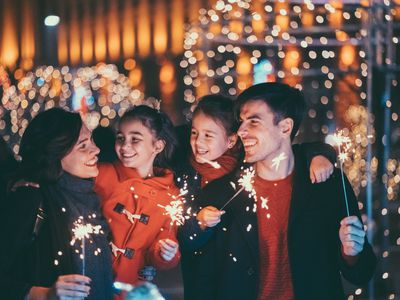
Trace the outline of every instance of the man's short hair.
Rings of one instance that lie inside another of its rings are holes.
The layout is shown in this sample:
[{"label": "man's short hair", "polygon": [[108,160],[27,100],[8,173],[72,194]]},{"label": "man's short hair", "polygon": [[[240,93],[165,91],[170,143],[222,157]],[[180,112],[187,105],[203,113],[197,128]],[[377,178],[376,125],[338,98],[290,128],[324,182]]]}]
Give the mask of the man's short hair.
[{"label": "man's short hair", "polygon": [[274,115],[274,125],[277,125],[282,120],[286,118],[291,118],[293,121],[293,128],[291,134],[292,142],[299,128],[305,113],[306,107],[305,101],[301,91],[286,84],[273,82],[271,83],[262,83],[251,86],[242,92],[238,97],[236,103],[236,116],[239,117],[241,109],[245,103],[255,100],[265,102],[271,110]]}]

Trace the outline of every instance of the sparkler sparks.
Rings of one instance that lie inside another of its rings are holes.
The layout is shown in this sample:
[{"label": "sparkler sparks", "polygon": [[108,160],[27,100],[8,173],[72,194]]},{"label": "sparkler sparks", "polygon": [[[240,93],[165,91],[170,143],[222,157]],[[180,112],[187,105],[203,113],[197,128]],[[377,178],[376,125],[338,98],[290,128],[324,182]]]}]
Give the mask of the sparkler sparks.
[{"label": "sparkler sparks", "polygon": [[340,164],[341,175],[343,191],[345,200],[347,216],[350,216],[349,208],[348,203],[347,194],[345,186],[343,167],[343,163],[349,158],[348,156],[348,152],[352,145],[351,139],[347,136],[345,136],[343,130],[339,130],[339,131],[335,133],[332,137],[332,140],[334,144],[337,148],[339,153],[338,157]]},{"label": "sparkler sparks", "polygon": [[275,167],[275,171],[278,171],[281,161],[283,161],[287,159],[287,157],[285,153],[283,151],[281,154],[273,159],[272,160],[272,167]]},{"label": "sparkler sparks", "polygon": [[[238,182],[241,186],[241,187],[223,206],[219,209],[222,210],[237,196],[244,190],[250,193],[250,197],[256,197],[256,193],[254,189],[253,188],[253,179],[255,175],[255,171],[253,167],[248,167],[250,168],[245,169],[243,175],[239,178]],[[235,185],[231,183],[231,186],[235,186]]]},{"label": "sparkler sparks", "polygon": [[98,234],[102,233],[101,226],[102,225],[95,225],[88,223],[84,224],[83,218],[81,215],[73,224],[74,227],[72,229],[73,236],[70,245],[73,246],[77,240],[81,241],[82,248],[82,252],[80,256],[82,259],[82,275],[85,275],[85,240],[90,238],[91,233],[92,234]]},{"label": "sparkler sparks", "polygon": [[164,206],[159,204],[157,205],[160,207],[165,209],[165,211],[162,215],[168,215],[171,219],[171,226],[175,224],[176,225],[183,225],[185,221],[185,217],[183,215],[183,201],[179,199],[177,199],[172,201],[171,200],[170,204]]}]

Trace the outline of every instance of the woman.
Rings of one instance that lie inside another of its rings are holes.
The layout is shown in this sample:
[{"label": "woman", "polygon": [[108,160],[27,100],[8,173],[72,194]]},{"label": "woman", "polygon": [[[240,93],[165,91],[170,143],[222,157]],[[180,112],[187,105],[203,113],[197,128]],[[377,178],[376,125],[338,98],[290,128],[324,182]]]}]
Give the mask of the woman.
[{"label": "woman", "polygon": [[[4,246],[0,249],[1,283],[1,292],[5,299],[112,299],[112,284],[111,255],[106,237],[107,227],[106,223],[101,217],[99,199],[93,191],[93,178],[98,175],[97,158],[99,150],[92,141],[90,132],[82,122],[79,114],[67,112],[61,109],[51,109],[38,115],[28,126],[21,141],[20,152],[22,159],[15,181],[36,182],[41,187],[21,186],[11,192],[3,209],[2,241]],[[84,248],[81,239],[72,244],[74,224],[78,219],[84,224],[93,226],[100,234],[91,234],[86,240]]]}]

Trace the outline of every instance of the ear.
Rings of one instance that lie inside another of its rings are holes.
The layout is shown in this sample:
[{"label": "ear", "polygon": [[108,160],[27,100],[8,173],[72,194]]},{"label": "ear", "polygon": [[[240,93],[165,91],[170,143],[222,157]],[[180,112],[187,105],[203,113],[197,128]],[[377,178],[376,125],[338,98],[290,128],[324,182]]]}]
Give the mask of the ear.
[{"label": "ear", "polygon": [[155,143],[155,153],[157,154],[163,151],[165,147],[165,141],[160,139],[161,140],[157,140]]},{"label": "ear", "polygon": [[237,142],[238,136],[237,134],[233,134],[229,136],[228,139],[228,149],[232,149],[236,144]]},{"label": "ear", "polygon": [[281,120],[278,125],[280,129],[281,135],[284,137],[288,137],[290,140],[291,133],[293,129],[294,122],[293,119],[289,118],[284,118],[286,119]]}]

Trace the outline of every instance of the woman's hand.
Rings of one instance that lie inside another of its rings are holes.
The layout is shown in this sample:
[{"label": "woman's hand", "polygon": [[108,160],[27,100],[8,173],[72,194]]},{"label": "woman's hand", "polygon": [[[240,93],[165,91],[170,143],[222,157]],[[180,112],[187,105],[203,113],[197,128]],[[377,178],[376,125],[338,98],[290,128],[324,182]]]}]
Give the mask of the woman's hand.
[{"label": "woman's hand", "polygon": [[160,256],[166,261],[170,261],[174,258],[178,251],[179,246],[178,243],[172,240],[168,239],[161,239],[163,240],[159,240],[160,246]]},{"label": "woman's hand", "polygon": [[90,288],[89,286],[91,279],[86,276],[76,274],[64,275],[58,277],[52,288],[48,288],[36,286],[32,287],[29,293],[26,298],[26,300],[82,300],[89,295]]}]

